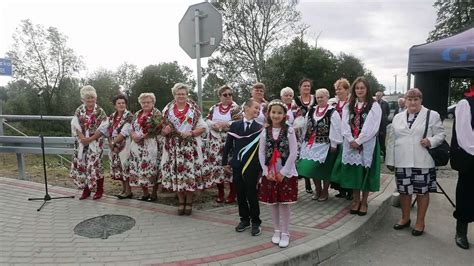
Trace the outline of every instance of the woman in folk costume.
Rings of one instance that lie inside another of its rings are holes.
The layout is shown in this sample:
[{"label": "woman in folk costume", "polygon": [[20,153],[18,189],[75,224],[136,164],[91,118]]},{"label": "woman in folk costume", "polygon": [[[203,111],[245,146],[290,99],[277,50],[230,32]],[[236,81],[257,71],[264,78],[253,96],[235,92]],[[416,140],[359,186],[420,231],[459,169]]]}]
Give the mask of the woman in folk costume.
[{"label": "woman in folk costume", "polygon": [[224,184],[229,182],[230,191],[226,200],[225,203],[234,203],[236,195],[235,192],[235,186],[232,181],[232,174],[224,171],[224,167],[221,165],[227,133],[232,122],[241,118],[241,108],[232,99],[232,89],[226,85],[218,88],[218,95],[220,99],[219,103],[211,107],[206,121],[210,130],[206,144],[205,153],[205,163],[204,163],[212,175],[213,182],[217,184],[218,194],[216,202],[220,203],[224,202]]},{"label": "woman in folk costume", "polygon": [[203,145],[201,135],[207,131],[207,125],[202,118],[201,112],[196,103],[188,98],[189,90],[189,86],[182,83],[176,83],[172,89],[174,100],[167,104],[163,111],[164,119],[166,125],[161,134],[166,137],[165,141],[161,166],[163,177],[163,187],[176,192],[179,200],[178,215],[191,215],[192,209],[193,195],[194,191],[210,187],[212,182],[209,177],[209,173],[205,171],[204,163],[204,158],[202,149]]},{"label": "woman in folk costume", "polygon": [[91,194],[91,190],[97,186],[96,193],[92,199],[98,199],[102,197],[104,180],[101,159],[103,148],[103,139],[100,134],[95,134],[101,124],[107,117],[103,109],[96,104],[97,96],[95,89],[88,85],[81,88],[80,92],[83,104],[76,109],[74,116],[71,122],[71,127],[72,135],[76,138],[73,159],[70,172],[70,176],[78,187],[83,190],[80,200],[88,198]]},{"label": "woman in folk costume", "polygon": [[[342,117],[343,110],[349,101],[350,88],[350,84],[348,80],[343,77],[335,82],[334,86],[337,100],[334,106],[341,119]],[[339,192],[339,193],[334,196],[337,198],[346,198],[348,201],[353,199],[352,193],[352,189],[342,188],[339,183],[331,182],[331,187]],[[338,152],[342,152],[342,148],[341,145],[338,145]],[[341,133],[342,135],[342,130]]]},{"label": "woman in folk costume", "polygon": [[[300,128],[302,127],[304,122],[304,118],[301,110],[294,100],[294,93],[293,89],[289,87],[284,87],[280,92],[281,101],[286,105],[288,111],[287,112],[287,116],[286,123],[293,127],[294,128]],[[297,136],[298,138],[298,133]]]},{"label": "woman in folk costume", "polygon": [[381,109],[377,102],[371,97],[370,85],[365,77],[358,77],[353,83],[349,102],[344,109],[343,112],[341,125],[343,137],[342,151],[336,160],[332,176],[333,181],[339,183],[342,187],[353,189],[353,198],[350,213],[362,216],[366,215],[368,208],[368,198],[369,192],[374,192],[379,190],[380,184],[380,149],[377,139],[378,130],[381,120]]},{"label": "woman in folk costume", "polygon": [[122,182],[122,193],[116,196],[120,199],[132,198],[131,188],[129,182],[128,165],[128,161],[130,154],[130,147],[131,141],[129,136],[130,134],[132,118],[133,116],[131,112],[126,109],[127,105],[127,98],[121,94],[114,97],[112,101],[115,110],[101,125],[96,134],[101,134],[108,137],[110,170],[110,175],[113,180],[118,180]]},{"label": "woman in folk costume", "polygon": [[[142,109],[135,113],[132,119],[131,130],[131,135],[132,141],[130,147],[129,172],[129,177],[130,185],[142,188],[143,194],[140,200],[145,201],[157,201],[157,191],[160,180],[159,162],[162,154],[159,139],[159,135],[163,127],[161,111],[154,107],[156,100],[154,93],[142,93],[137,97]],[[152,185],[152,191],[150,195],[149,188]]]},{"label": "woman in folk costume", "polygon": [[[304,78],[300,80],[299,85],[299,90],[300,96],[296,97],[295,99],[295,103],[299,106],[301,111],[302,111],[302,116],[305,117],[309,110],[316,104],[316,100],[314,95],[311,94],[312,84],[312,80],[311,80],[307,78]],[[310,179],[306,178],[304,178],[305,184],[305,189],[308,194],[312,194],[313,192]],[[301,174],[298,178],[302,178]]]},{"label": "woman in folk costume", "polygon": [[[337,154],[337,145],[342,143],[341,126],[341,121],[339,115],[334,107],[328,104],[329,97],[329,93],[327,89],[321,88],[316,91],[316,95],[317,105],[309,110],[305,118],[305,126],[303,130],[302,142],[300,154],[300,159],[297,164],[298,168],[298,173],[302,176],[313,179],[316,186],[316,191],[312,198],[313,200],[324,201],[328,199],[329,195],[328,191],[329,187],[331,174]],[[320,184],[323,180],[323,186]]]},{"label": "woman in folk costume", "polygon": [[[256,101],[260,104],[260,111],[258,117],[254,120],[258,123],[262,125],[265,123],[265,116],[267,108],[267,102],[264,98],[265,90],[265,85],[262,83],[258,82],[253,85],[251,92],[251,99],[255,100]],[[243,104],[242,107],[243,109]]]},{"label": "woman in folk costume", "polygon": [[259,159],[262,170],[261,186],[259,192],[259,200],[264,203],[272,205],[272,219],[274,226],[274,234],[271,241],[281,247],[287,247],[290,239],[289,230],[290,209],[288,204],[296,202],[298,189],[297,184],[297,174],[295,163],[297,156],[297,143],[295,131],[286,122],[287,106],[279,100],[274,100],[269,104],[268,109],[267,120],[269,125],[264,129],[260,135],[259,146]]}]

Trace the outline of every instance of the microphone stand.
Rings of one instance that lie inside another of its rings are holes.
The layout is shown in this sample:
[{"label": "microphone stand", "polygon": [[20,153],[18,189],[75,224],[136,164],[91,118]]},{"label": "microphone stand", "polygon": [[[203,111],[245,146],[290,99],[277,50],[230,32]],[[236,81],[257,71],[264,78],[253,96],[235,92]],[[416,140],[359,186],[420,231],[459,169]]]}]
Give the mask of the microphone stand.
[{"label": "microphone stand", "polygon": [[40,119],[40,133],[39,138],[40,136],[42,154],[43,166],[44,181],[45,187],[45,196],[42,198],[28,198],[29,201],[42,200],[43,200],[43,202],[41,206],[36,210],[39,211],[44,207],[47,202],[54,199],[73,198],[75,197],[73,196],[51,197],[48,192],[47,173],[46,169],[45,150],[43,131],[43,114],[41,106],[41,96],[45,90],[41,90],[37,95],[40,99],[39,98]]}]

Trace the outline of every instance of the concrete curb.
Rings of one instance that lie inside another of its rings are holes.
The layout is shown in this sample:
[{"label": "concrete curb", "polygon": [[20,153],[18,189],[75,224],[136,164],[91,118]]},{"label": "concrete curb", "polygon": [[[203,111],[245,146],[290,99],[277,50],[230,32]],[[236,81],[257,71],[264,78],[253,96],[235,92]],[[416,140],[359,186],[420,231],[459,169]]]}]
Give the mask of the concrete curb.
[{"label": "concrete curb", "polygon": [[343,225],[339,228],[315,239],[299,245],[285,249],[278,253],[269,255],[241,263],[235,265],[247,265],[251,264],[260,265],[316,265],[329,259],[339,253],[345,252],[353,247],[359,242],[364,239],[379,221],[384,217],[391,205],[391,197],[395,187],[395,183],[392,176],[389,183],[381,194],[369,201],[369,211],[365,217],[356,216],[348,222]]}]

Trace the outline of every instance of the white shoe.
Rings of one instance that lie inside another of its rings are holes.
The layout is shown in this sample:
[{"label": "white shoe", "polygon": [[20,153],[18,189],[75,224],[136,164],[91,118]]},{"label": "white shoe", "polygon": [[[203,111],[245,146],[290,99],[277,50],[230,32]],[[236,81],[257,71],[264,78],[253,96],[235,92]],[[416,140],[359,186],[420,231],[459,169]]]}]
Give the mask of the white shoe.
[{"label": "white shoe", "polygon": [[280,248],[284,248],[288,247],[290,238],[290,235],[288,234],[282,233],[280,238],[279,245]]},{"label": "white shoe", "polygon": [[273,244],[278,245],[280,241],[280,237],[281,231],[277,230],[275,230],[271,240]]}]

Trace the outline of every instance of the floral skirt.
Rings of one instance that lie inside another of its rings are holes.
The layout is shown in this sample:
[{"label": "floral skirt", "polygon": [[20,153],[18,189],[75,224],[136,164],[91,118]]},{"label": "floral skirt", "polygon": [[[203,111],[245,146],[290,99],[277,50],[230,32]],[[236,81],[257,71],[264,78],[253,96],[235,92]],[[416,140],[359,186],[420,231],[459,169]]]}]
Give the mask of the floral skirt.
[{"label": "floral skirt", "polygon": [[222,159],[226,137],[226,133],[221,133],[219,139],[211,135],[210,134],[207,142],[205,146],[204,166],[207,172],[212,174],[212,182],[216,184],[220,184],[225,183],[232,182],[232,173],[226,173],[222,164]]},{"label": "floral skirt", "polygon": [[272,204],[281,203],[293,203],[297,201],[298,187],[298,177],[285,177],[281,182],[269,181],[266,177],[262,177],[260,188],[258,194],[259,200],[264,203]]},{"label": "floral skirt", "polygon": [[101,159],[103,150],[102,147],[103,141],[104,140],[100,139],[98,145],[94,146],[98,149],[93,150],[86,146],[83,150],[81,158],[79,158],[79,144],[77,140],[76,140],[73,158],[71,165],[70,176],[79,189],[84,189],[86,186],[90,189],[95,189],[98,179],[103,179],[103,169]]},{"label": "floral skirt", "polygon": [[115,180],[126,181],[128,178],[127,169],[123,169],[122,164],[120,157],[118,153],[111,153],[109,157],[110,157],[110,175],[113,180]]},{"label": "floral skirt", "polygon": [[195,191],[211,187],[213,183],[208,172],[203,165],[202,146],[200,141],[198,142],[196,138],[185,140],[178,137],[170,137],[165,139],[164,150],[161,165],[163,187],[171,191],[178,192]]},{"label": "floral skirt", "polygon": [[132,141],[130,148],[130,154],[128,170],[129,176],[129,181],[131,186],[150,186],[159,183],[160,179],[159,164],[159,160],[161,156],[160,149],[160,144],[157,138],[149,138],[144,140],[143,146]]}]

